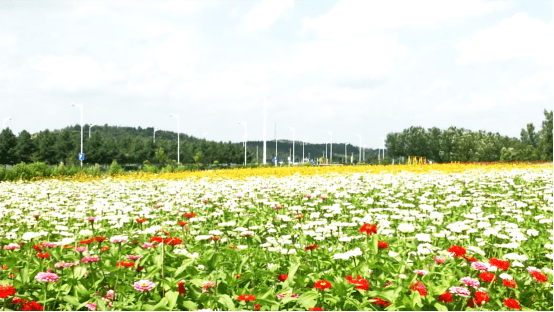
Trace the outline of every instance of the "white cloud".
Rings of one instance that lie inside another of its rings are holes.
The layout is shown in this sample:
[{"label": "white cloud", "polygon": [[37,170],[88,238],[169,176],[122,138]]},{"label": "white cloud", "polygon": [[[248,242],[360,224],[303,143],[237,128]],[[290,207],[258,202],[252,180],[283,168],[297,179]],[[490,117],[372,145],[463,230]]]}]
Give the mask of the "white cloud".
[{"label": "white cloud", "polygon": [[244,32],[256,32],[266,30],[270,26],[288,9],[294,7],[294,3],[293,0],[265,0],[247,13],[239,27]]},{"label": "white cloud", "polygon": [[329,103],[354,104],[358,104],[367,103],[370,99],[375,97],[381,93],[377,90],[372,90],[356,88],[338,87],[327,85],[314,85],[303,88],[298,94],[298,99],[304,102],[311,103],[320,103],[325,102]]},{"label": "white cloud", "polygon": [[513,17],[505,19],[498,24],[487,29],[476,33],[471,38],[460,41],[456,46],[460,53],[460,57],[456,59],[456,63],[460,65],[484,61],[500,61],[523,57],[533,57],[539,64],[548,65],[552,65],[552,55],[554,55],[554,44],[552,40],[554,33],[554,24],[552,20],[548,23],[530,17],[525,13],[517,13]]},{"label": "white cloud", "polygon": [[88,90],[94,90],[106,86],[115,81],[124,77],[124,75],[118,71],[114,63],[101,64],[87,56],[80,57],[71,55],[59,56],[38,56],[34,56],[29,59],[29,64],[30,68],[46,73],[45,79],[38,85],[41,89],[49,91],[51,90],[67,92],[76,92]]},{"label": "white cloud", "polygon": [[375,30],[411,26],[434,26],[438,23],[471,16],[475,16],[509,7],[514,3],[503,1],[481,1],[477,0],[455,1],[434,0],[404,1],[373,1],[341,0],[325,15],[314,18],[305,17],[303,21],[303,31],[314,30],[321,37],[340,37],[351,34],[357,34]]},{"label": "white cloud", "polygon": [[451,85],[451,81],[447,79],[436,79],[432,84],[430,88],[427,90],[422,91],[422,94],[427,95],[431,94],[434,91],[438,89],[446,88]]},{"label": "white cloud", "polygon": [[289,77],[308,72],[321,76],[334,78],[338,79],[342,78],[363,77],[378,78],[393,69],[397,60],[404,58],[408,49],[397,42],[396,37],[392,35],[374,34],[369,34],[358,40],[346,37],[341,39],[337,38],[315,41],[302,45],[297,52],[291,59],[285,71]]}]

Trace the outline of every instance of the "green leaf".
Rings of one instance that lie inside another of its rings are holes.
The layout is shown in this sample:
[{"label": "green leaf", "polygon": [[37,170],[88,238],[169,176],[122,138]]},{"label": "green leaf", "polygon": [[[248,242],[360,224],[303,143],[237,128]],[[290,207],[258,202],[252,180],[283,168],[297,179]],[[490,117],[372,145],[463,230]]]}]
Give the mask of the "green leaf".
[{"label": "green leaf", "polygon": [[23,285],[24,284],[29,283],[29,272],[28,265],[25,265],[21,271],[21,276]]},{"label": "green leaf", "polygon": [[63,296],[63,300],[68,303],[76,307],[80,306],[81,304],[77,298],[72,296],[66,295],[67,296]]},{"label": "green leaf", "polygon": [[161,299],[153,308],[154,311],[163,311],[168,310],[167,307],[168,301],[169,300],[165,297]]},{"label": "green leaf", "polygon": [[235,310],[235,306],[232,299],[227,295],[225,294],[219,296],[218,302],[222,304],[230,311]]},{"label": "green leaf", "polygon": [[289,286],[294,279],[294,276],[296,272],[300,265],[300,263],[296,263],[291,266],[288,273],[288,276],[283,285],[283,289],[287,289],[291,286]]},{"label": "green leaf", "polygon": [[439,303],[435,303],[434,306],[438,311],[448,311],[448,308],[445,306]]},{"label": "green leaf", "polygon": [[318,295],[315,291],[310,291],[303,294],[298,297],[297,301],[302,307],[306,309],[314,307],[317,301]]},{"label": "green leaf", "polygon": [[377,235],[372,235],[372,240],[371,245],[373,254],[375,254],[375,256],[378,252],[378,240]]},{"label": "green leaf", "polygon": [[195,303],[191,301],[184,301],[183,304],[183,306],[189,310],[189,311],[193,311],[197,310],[197,307],[196,303]]},{"label": "green leaf", "polygon": [[179,295],[177,292],[173,291],[169,291],[166,293],[166,297],[168,301],[169,310],[173,310],[174,306],[175,306]]},{"label": "green leaf", "polygon": [[174,272],[173,276],[178,277],[187,267],[193,261],[185,260],[187,261],[183,261],[182,265]]}]

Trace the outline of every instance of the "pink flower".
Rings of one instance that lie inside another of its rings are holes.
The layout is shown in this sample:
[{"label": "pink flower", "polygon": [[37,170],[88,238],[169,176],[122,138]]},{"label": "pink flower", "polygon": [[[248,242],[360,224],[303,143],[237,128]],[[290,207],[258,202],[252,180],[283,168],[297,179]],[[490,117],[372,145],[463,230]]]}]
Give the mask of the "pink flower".
[{"label": "pink flower", "polygon": [[60,245],[56,243],[52,243],[46,242],[47,243],[42,243],[43,246],[46,247],[50,248],[59,246]]},{"label": "pink flower", "polygon": [[127,255],[127,258],[131,260],[138,260],[142,258],[144,256],[138,255]]},{"label": "pink flower", "polygon": [[490,264],[481,262],[473,262],[472,261],[471,266],[473,269],[481,271],[481,272],[488,271],[489,267],[490,269]]},{"label": "pink flower", "polygon": [[135,282],[133,286],[135,290],[143,292],[146,291],[148,291],[154,288],[156,284],[148,280],[140,280],[136,282]]},{"label": "pink flower", "polygon": [[445,258],[437,256],[435,256],[434,259],[435,262],[439,264],[444,264],[445,260]]},{"label": "pink flower", "polygon": [[86,220],[92,222],[96,220],[98,218],[94,217],[87,217]]},{"label": "pink flower", "polygon": [[98,257],[86,257],[82,258],[81,262],[84,263],[95,262],[99,262],[100,258]]},{"label": "pink flower", "polygon": [[19,249],[20,247],[19,245],[14,243],[10,243],[10,244],[4,246],[5,251],[6,250],[10,250]]},{"label": "pink flower", "polygon": [[541,271],[535,267],[527,267],[527,271],[531,274],[534,272],[538,272],[541,273]]},{"label": "pink flower", "polygon": [[87,247],[82,246],[82,247],[80,246],[79,246],[75,247],[75,249],[76,251],[81,253],[87,250]]},{"label": "pink flower", "polygon": [[208,288],[211,288],[215,286],[215,282],[211,281],[205,281],[207,282],[203,282],[202,293],[206,293],[209,292]]},{"label": "pink flower", "polygon": [[35,276],[36,281],[47,282],[51,282],[56,283],[60,277],[55,273],[40,272]]},{"label": "pink flower", "polygon": [[97,307],[94,303],[90,302],[92,303],[88,303],[86,306],[89,310],[94,311],[98,308]]},{"label": "pink flower", "polygon": [[474,288],[478,288],[480,286],[480,282],[476,279],[474,279],[470,277],[465,277],[461,279],[461,282],[465,284],[467,286],[473,287]]},{"label": "pink flower", "polygon": [[416,270],[418,269],[415,270],[412,272],[421,276],[426,276],[424,275],[428,274],[428,271],[422,270]]},{"label": "pink flower", "polygon": [[146,249],[150,248],[154,248],[154,244],[146,242],[144,243],[143,243],[142,247]]},{"label": "pink flower", "polygon": [[449,292],[452,294],[456,294],[460,296],[467,297],[471,297],[471,293],[468,289],[461,287],[454,286],[449,288]]},{"label": "pink flower", "polygon": [[64,261],[62,261],[55,264],[55,268],[61,268],[72,267],[78,265],[79,265],[79,261],[73,262],[75,263],[67,263]]},{"label": "pink flower", "polygon": [[117,235],[110,238],[110,240],[111,243],[116,243],[129,242],[129,240],[127,236],[121,236]]},{"label": "pink flower", "polygon": [[115,291],[113,290],[108,290],[105,296],[103,297],[106,299],[110,301],[114,300],[115,296]]}]

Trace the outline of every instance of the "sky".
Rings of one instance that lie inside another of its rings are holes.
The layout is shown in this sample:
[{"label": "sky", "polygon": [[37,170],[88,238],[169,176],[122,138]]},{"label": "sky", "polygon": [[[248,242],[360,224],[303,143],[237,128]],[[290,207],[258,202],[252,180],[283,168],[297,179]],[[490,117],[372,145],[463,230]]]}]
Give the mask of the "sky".
[{"label": "sky", "polygon": [[0,5],[0,119],[13,118],[5,123],[15,133],[60,129],[80,122],[80,110],[70,103],[83,104],[84,124],[138,127],[177,131],[177,120],[170,113],[179,115],[180,132],[202,138],[205,132],[207,140],[239,142],[243,140],[246,128],[238,122],[247,122],[248,140],[263,140],[263,102],[267,99],[267,140],[284,139],[295,140],[316,143],[326,142],[359,144],[358,133],[364,146],[378,149],[387,133],[400,131],[411,126],[447,128],[453,126],[517,137],[528,122],[540,130],[544,109],[553,109],[553,80],[554,30],[552,1],[465,1],[351,1],[233,0],[131,1],[52,1],[1,0]]}]

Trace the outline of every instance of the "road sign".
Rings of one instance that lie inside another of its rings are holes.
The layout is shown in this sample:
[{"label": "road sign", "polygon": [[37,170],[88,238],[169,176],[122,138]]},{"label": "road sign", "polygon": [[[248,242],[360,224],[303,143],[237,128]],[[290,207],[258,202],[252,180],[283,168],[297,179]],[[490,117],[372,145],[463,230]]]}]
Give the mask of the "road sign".
[{"label": "road sign", "polygon": [[273,161],[277,161],[277,157],[275,156],[273,159]]},{"label": "road sign", "polygon": [[82,161],[84,160],[85,154],[83,153],[79,153],[79,160]]}]

